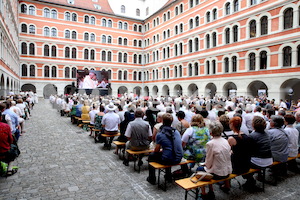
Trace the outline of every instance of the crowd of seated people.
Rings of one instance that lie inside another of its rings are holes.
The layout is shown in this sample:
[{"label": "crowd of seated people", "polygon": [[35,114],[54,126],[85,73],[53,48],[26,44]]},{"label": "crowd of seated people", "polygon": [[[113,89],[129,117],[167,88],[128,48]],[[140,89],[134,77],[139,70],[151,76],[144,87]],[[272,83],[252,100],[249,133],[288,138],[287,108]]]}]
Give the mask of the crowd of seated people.
[{"label": "crowd of seated people", "polygon": [[19,167],[13,166],[13,162],[19,154],[19,151],[17,143],[19,139],[25,132],[25,120],[29,120],[31,115],[30,116],[30,111],[33,109],[34,103],[38,103],[37,98],[33,92],[22,92],[22,94],[16,95],[11,92],[9,96],[5,97],[1,97],[0,102],[0,157],[1,165],[5,165],[4,170],[1,175],[6,176],[10,176],[16,173]]},{"label": "crowd of seated people", "polygon": [[[286,169],[286,162],[288,158],[297,156],[299,151],[300,110],[289,111],[283,101],[276,105],[274,100],[269,100],[265,98],[250,98],[240,97],[232,98],[216,97],[212,98],[182,96],[173,98],[169,97],[146,98],[148,99],[129,97],[125,95],[117,98],[111,97],[91,97],[78,95],[64,97],[68,99],[71,116],[83,116],[83,103],[91,105],[90,112],[96,113],[99,106],[98,114],[90,114],[92,123],[95,126],[100,123],[105,133],[112,133],[121,132],[120,141],[127,142],[126,148],[139,151],[150,148],[154,148],[154,153],[150,154],[149,161],[155,161],[164,164],[175,164],[180,162],[182,158],[196,161],[201,167],[195,168],[195,163],[182,167],[183,172],[188,174],[195,170],[204,170],[213,174],[215,179],[222,179],[232,173],[243,174],[251,168],[264,168],[269,166],[275,161],[280,161],[282,164],[272,168],[272,173],[277,177],[284,174],[288,169],[299,173],[298,165],[293,160]],[[247,174],[244,188],[249,190],[256,189],[256,182],[252,174]],[[214,197],[213,188],[210,186],[208,194],[202,187],[202,195],[204,199]],[[149,175],[147,179],[152,185],[156,182],[153,170],[149,165]],[[220,187],[225,192],[230,191],[230,182],[226,181]],[[57,97],[53,96],[51,102],[57,102]],[[167,171],[166,177],[170,178],[171,171]],[[128,166],[128,156],[123,163]],[[97,120],[97,116],[101,116],[102,120]],[[300,104],[292,108],[298,109]],[[96,109],[94,105],[99,105]]]}]

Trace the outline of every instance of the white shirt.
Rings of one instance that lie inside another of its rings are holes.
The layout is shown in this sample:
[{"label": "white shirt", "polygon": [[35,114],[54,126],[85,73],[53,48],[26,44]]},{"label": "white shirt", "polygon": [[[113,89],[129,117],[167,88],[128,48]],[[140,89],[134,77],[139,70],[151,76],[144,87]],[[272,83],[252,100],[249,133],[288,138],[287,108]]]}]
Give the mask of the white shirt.
[{"label": "white shirt", "polygon": [[252,125],[252,121],[254,117],[254,114],[252,113],[246,113],[244,117],[243,116],[243,121],[245,121],[246,126],[248,130],[252,131],[253,129]]},{"label": "white shirt", "polygon": [[108,131],[118,131],[118,126],[120,123],[121,122],[120,119],[119,115],[113,112],[109,112],[107,113],[103,116],[101,124],[105,126],[105,130]]},{"label": "white shirt", "polygon": [[19,104],[16,104],[16,107],[20,108],[21,114],[21,116],[24,116],[25,114],[25,108],[26,108],[25,104],[21,103],[17,103]]},{"label": "white shirt", "polygon": [[94,124],[95,120],[95,116],[97,112],[98,114],[98,110],[93,110],[89,112],[90,120],[90,124]]},{"label": "white shirt", "polygon": [[291,125],[287,125],[285,129],[284,129],[287,134],[289,138],[289,147],[290,151],[289,153],[289,157],[296,157],[298,154],[298,142],[299,134],[298,130]]}]

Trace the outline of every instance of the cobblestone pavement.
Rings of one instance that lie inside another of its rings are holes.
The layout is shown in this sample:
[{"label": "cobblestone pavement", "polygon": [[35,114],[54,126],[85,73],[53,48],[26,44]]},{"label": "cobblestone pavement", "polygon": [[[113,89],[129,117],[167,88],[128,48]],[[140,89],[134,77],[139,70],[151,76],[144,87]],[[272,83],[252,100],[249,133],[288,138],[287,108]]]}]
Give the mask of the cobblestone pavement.
[{"label": "cobblestone pavement", "polygon": [[[89,133],[76,126],[71,124],[70,118],[60,116],[58,112],[52,108],[48,100],[41,100],[34,108],[32,112],[32,118],[26,121],[26,133],[19,139],[19,146],[22,152],[19,158],[15,161],[15,165],[20,167],[18,172],[14,175],[8,178],[0,177],[0,200],[21,199],[64,199],[68,200],[75,199],[141,199],[184,199],[184,190],[173,184],[169,184],[166,192],[160,190],[155,186],[149,184],[146,179],[148,173],[146,164],[142,165],[141,173],[134,172],[133,163],[128,167],[124,166],[118,156],[113,153],[113,149],[109,151],[102,149],[103,144],[95,144]],[[300,175],[289,173],[287,178],[281,182],[276,186],[266,185],[266,193],[249,193],[239,189],[237,181],[232,180],[232,188],[229,194],[225,194],[215,186],[216,199],[299,199],[300,195],[299,183]],[[244,182],[240,177],[239,179],[242,183]]]}]

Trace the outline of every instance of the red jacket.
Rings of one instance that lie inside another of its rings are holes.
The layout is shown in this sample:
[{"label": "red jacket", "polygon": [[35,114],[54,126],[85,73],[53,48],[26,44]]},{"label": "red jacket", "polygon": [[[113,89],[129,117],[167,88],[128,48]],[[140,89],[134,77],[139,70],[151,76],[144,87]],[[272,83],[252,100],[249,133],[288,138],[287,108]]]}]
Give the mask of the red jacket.
[{"label": "red jacket", "polygon": [[[8,126],[10,125],[0,122],[0,153],[3,153],[8,151],[9,149],[10,151],[10,146],[13,142],[13,138],[10,127]],[[0,157],[1,159],[1,155]]]}]

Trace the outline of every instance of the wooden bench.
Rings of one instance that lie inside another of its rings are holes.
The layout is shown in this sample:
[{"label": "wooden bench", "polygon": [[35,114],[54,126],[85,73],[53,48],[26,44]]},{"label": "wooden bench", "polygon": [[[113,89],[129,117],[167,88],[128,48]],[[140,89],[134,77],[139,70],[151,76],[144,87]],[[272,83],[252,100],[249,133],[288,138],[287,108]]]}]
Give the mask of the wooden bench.
[{"label": "wooden bench", "polygon": [[[229,180],[234,178],[238,176],[254,173],[260,171],[260,169],[250,169],[249,171],[243,174],[230,174],[228,178],[219,180],[213,180],[213,179],[209,181],[200,181],[196,183],[193,182],[189,179],[191,178],[186,178],[178,180],[175,181],[176,184],[185,190],[185,199],[187,199],[188,192],[191,192],[195,194],[195,199],[197,199],[199,194],[199,188],[209,185],[210,185],[223,181]],[[263,182],[264,184],[264,181]],[[264,186],[263,187],[264,189]],[[194,190],[196,191],[193,191]]]},{"label": "wooden bench", "polygon": [[107,145],[109,151],[111,148],[111,144],[113,140],[114,137],[119,136],[120,136],[120,133],[116,133],[118,134],[101,134],[102,137],[106,137],[105,138],[107,142],[106,142],[108,146]]},{"label": "wooden bench", "polygon": [[[196,198],[196,200],[199,194],[199,188],[216,183],[223,181],[232,179],[238,176],[254,173],[262,171],[263,173],[262,178],[263,178],[262,182],[263,186],[263,192],[265,188],[265,183],[266,169],[271,167],[282,163],[283,162],[275,161],[274,160],[273,164],[267,167],[259,169],[250,169],[247,173],[241,174],[230,174],[230,176],[228,178],[220,180],[201,181],[194,183],[188,178],[182,179],[175,181],[175,183],[185,190],[185,199],[187,199],[188,192],[190,191],[194,193]],[[296,160],[294,159],[300,158],[300,153],[296,156],[298,157],[289,157],[287,161]],[[241,184],[238,181],[239,185]],[[197,191],[192,191],[195,190]]]},{"label": "wooden bench", "polygon": [[116,153],[119,157],[120,159],[124,159],[125,155],[125,152],[126,142],[114,141],[113,140],[113,144],[117,145],[116,146]]},{"label": "wooden bench", "polygon": [[155,162],[151,162],[148,164],[156,170],[157,168],[158,172],[157,181],[158,188],[160,188],[164,190],[165,192],[167,188],[167,182],[166,177],[164,181],[164,186],[160,185],[160,175],[162,171],[164,175],[165,173],[166,175],[166,169],[171,168],[173,166],[178,166],[187,164],[191,163],[195,163],[195,161],[191,160],[188,160],[181,162],[175,165],[165,165]]},{"label": "wooden bench", "polygon": [[133,156],[134,160],[134,170],[139,172],[140,174],[140,165],[138,164],[138,169],[136,169],[136,161],[141,162],[144,155],[148,155],[155,150],[151,149],[150,149],[139,151],[135,151],[128,149],[126,151],[128,154]]}]

